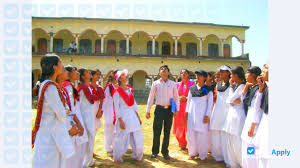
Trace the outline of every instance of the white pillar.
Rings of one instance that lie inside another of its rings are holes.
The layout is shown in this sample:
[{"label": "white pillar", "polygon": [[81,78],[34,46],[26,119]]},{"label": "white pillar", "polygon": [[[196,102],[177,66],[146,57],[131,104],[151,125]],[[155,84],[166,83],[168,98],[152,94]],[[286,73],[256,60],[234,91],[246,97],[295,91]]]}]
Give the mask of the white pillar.
[{"label": "white pillar", "polygon": [[175,49],[174,49],[176,57],[178,54],[178,50],[177,52],[178,46],[178,41],[176,37],[175,42]]},{"label": "white pillar", "polygon": [[244,55],[244,41],[245,43],[244,39],[241,43],[241,55]]},{"label": "white pillar", "polygon": [[224,41],[225,40],[221,39],[221,55],[219,56],[224,57]]},{"label": "white pillar", "polygon": [[155,55],[155,37],[153,35],[152,44],[152,55]]},{"label": "white pillar", "polygon": [[129,34],[126,38],[126,54],[129,54],[129,46],[130,48],[129,43]]},{"label": "white pillar", "polygon": [[53,36],[50,36],[50,52],[53,52]]},{"label": "white pillar", "polygon": [[104,37],[105,36],[101,35],[101,54],[105,53],[104,52]]},{"label": "white pillar", "polygon": [[79,45],[79,41],[78,34],[76,34],[75,37],[75,41],[77,48],[77,53],[79,53],[79,49],[80,49]]},{"label": "white pillar", "polygon": [[92,50],[91,51],[93,55],[95,52],[95,41],[96,43],[95,39],[91,39],[92,43]]},{"label": "white pillar", "polygon": [[202,56],[203,56],[203,52],[202,41],[204,39],[200,38],[199,41],[199,55]]}]

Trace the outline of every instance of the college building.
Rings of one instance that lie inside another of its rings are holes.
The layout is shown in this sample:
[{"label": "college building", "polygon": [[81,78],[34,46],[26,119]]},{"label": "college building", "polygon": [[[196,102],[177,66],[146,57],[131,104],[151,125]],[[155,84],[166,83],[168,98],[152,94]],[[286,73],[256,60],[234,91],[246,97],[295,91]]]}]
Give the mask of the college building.
[{"label": "college building", "polygon": [[[34,83],[39,79],[41,74],[40,65],[40,58],[47,53],[55,53],[60,56],[65,65],[72,65],[78,68],[94,69],[98,69],[104,74],[104,83],[109,73],[113,70],[127,68],[130,74],[129,82],[133,87],[136,97],[140,102],[144,102],[145,94],[147,98],[150,87],[153,81],[159,78],[158,71],[159,67],[164,64],[168,65],[171,71],[170,79],[176,81],[180,80],[179,75],[180,71],[185,68],[193,72],[200,69],[208,71],[216,71],[219,66],[224,65],[235,66],[239,65],[245,69],[251,65],[248,53],[244,53],[245,33],[249,26],[223,25],[209,23],[179,22],[162,21],[131,19],[72,18],[54,17],[32,17],[32,66]],[[232,55],[232,39],[235,38],[240,42],[240,55]],[[69,50],[71,41],[77,44],[77,51],[73,52]]]}]

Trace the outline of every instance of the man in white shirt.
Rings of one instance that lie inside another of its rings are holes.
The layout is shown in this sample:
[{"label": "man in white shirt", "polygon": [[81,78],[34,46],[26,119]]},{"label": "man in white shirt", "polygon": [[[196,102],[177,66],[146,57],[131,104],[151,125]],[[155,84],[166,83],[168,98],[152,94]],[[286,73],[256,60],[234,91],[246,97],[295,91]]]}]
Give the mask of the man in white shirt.
[{"label": "man in white shirt", "polygon": [[153,140],[152,153],[151,158],[156,158],[159,152],[160,142],[160,137],[163,124],[164,126],[164,136],[163,141],[162,148],[161,152],[166,160],[170,159],[168,148],[169,144],[170,131],[172,126],[173,116],[171,109],[171,98],[173,98],[175,102],[177,111],[179,110],[179,99],[177,87],[175,82],[168,79],[169,73],[170,75],[169,69],[167,65],[164,65],[159,68],[159,74],[161,78],[155,81],[152,85],[147,104],[146,117],[148,120],[150,117],[150,110],[155,98],[155,102],[156,106],[154,114],[155,114],[153,125],[153,134],[154,132]]},{"label": "man in white shirt", "polygon": [[72,53],[74,49],[74,42],[72,41],[69,46],[68,50],[67,51],[68,54],[71,50]]},{"label": "man in white shirt", "polygon": [[72,52],[77,52],[77,45],[78,44],[74,43]]}]

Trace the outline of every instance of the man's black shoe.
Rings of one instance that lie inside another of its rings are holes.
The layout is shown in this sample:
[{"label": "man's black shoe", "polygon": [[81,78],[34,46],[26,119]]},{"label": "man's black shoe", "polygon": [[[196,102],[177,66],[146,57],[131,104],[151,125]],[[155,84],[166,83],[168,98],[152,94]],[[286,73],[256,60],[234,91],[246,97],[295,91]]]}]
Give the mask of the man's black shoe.
[{"label": "man's black shoe", "polygon": [[169,160],[172,158],[168,155],[164,155],[164,159]]},{"label": "man's black shoe", "polygon": [[156,158],[157,156],[157,154],[153,154],[152,153],[151,158]]}]

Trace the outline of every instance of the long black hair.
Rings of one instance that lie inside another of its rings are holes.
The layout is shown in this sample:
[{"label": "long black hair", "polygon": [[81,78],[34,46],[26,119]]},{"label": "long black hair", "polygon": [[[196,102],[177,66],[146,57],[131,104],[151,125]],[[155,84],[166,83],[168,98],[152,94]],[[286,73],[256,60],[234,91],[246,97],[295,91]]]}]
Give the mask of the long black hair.
[{"label": "long black hair", "polygon": [[[70,73],[74,70],[76,69],[70,65],[69,65],[65,67],[65,70],[69,72]],[[79,97],[79,94],[76,88],[75,90],[75,87],[72,87],[73,89],[74,96],[75,98]],[[67,81],[71,82],[70,79]]]},{"label": "long black hair", "polygon": [[244,83],[246,81],[245,76],[245,74],[243,68],[240,66],[236,66],[231,69],[232,74],[236,74],[239,78],[243,80]]},{"label": "long black hair", "polygon": [[50,55],[52,56],[43,56],[41,59],[40,64],[42,71],[41,79],[40,81],[41,83],[45,80],[47,79],[55,73],[55,71],[53,67],[53,66],[58,65],[58,63],[60,60],[59,56],[55,55]]},{"label": "long black hair", "polygon": [[[108,81],[108,83],[111,83],[115,78],[112,77],[112,75],[110,75]],[[118,71],[119,70],[115,70],[111,73],[115,76]]]},{"label": "long black hair", "polygon": [[80,73],[80,82],[83,83],[84,83],[84,81],[82,77],[83,75],[84,77],[84,72],[87,71],[86,69],[82,68],[77,71]]},{"label": "long black hair", "polygon": [[101,71],[98,69],[94,70],[91,70],[91,75],[94,76],[98,71],[101,75]]}]

